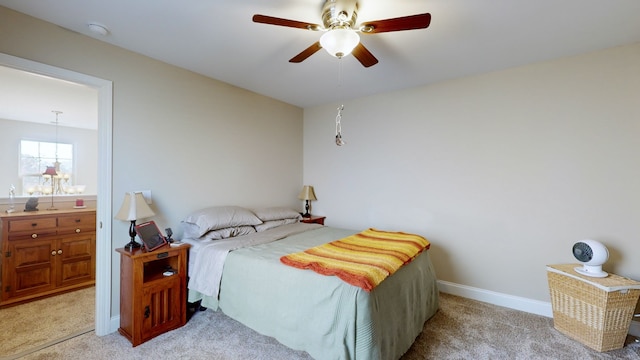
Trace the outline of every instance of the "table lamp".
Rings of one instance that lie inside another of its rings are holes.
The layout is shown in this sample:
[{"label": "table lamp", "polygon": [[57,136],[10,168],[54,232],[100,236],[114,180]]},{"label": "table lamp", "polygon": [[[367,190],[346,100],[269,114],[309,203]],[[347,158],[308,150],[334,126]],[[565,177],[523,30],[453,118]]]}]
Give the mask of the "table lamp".
[{"label": "table lamp", "polygon": [[47,166],[45,172],[41,175],[44,175],[48,177],[45,179],[50,179],[51,183],[51,206],[46,210],[57,210],[54,205],[54,179],[58,174],[56,170],[56,167],[52,166]]},{"label": "table lamp", "polygon": [[305,213],[301,216],[305,217],[309,217],[311,216],[309,212],[310,206],[310,205],[309,201],[313,200],[317,200],[316,196],[314,192],[313,186],[305,185],[301,191],[298,196],[298,199],[306,201],[305,206]]},{"label": "table lamp", "polygon": [[142,247],[141,245],[135,241],[136,232],[135,230],[136,220],[150,217],[156,215],[147,204],[142,193],[140,192],[130,192],[125,194],[125,197],[122,206],[114,218],[125,221],[130,221],[129,236],[130,234],[130,242],[123,247],[127,250],[131,250]]}]

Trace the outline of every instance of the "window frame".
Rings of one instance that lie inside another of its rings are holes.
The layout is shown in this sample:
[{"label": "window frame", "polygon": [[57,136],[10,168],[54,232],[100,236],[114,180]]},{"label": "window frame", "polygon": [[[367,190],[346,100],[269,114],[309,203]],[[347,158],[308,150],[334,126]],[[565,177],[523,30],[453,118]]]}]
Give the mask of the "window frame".
[{"label": "window frame", "polygon": [[55,166],[60,176],[68,181],[74,176],[75,147],[73,143],[60,142],[28,139],[21,139],[19,145],[18,175],[22,184],[22,191],[23,195],[30,195],[36,192],[42,192],[41,187],[48,182],[43,175],[47,167]]}]

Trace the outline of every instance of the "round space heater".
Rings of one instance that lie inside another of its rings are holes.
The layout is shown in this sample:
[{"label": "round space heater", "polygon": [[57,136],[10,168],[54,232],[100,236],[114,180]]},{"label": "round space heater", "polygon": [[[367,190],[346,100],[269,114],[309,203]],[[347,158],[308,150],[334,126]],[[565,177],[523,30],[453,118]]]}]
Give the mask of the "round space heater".
[{"label": "round space heater", "polygon": [[576,267],[574,271],[586,276],[603,278],[608,276],[608,274],[602,270],[602,266],[607,260],[609,256],[608,249],[600,242],[593,240],[581,240],[573,245],[573,256],[579,261],[583,263],[583,267]]}]

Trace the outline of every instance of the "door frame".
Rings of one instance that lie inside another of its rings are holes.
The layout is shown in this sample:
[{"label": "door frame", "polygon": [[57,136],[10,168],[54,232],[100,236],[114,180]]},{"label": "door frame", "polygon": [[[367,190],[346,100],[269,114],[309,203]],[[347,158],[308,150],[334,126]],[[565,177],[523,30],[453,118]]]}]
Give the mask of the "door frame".
[{"label": "door frame", "polygon": [[89,86],[98,91],[98,180],[97,203],[96,256],[96,285],[95,318],[95,332],[99,337],[112,332],[111,319],[111,302],[112,298],[111,285],[112,243],[111,245],[112,219],[112,134],[113,85],[111,81],[17,57],[0,53],[0,65]]}]

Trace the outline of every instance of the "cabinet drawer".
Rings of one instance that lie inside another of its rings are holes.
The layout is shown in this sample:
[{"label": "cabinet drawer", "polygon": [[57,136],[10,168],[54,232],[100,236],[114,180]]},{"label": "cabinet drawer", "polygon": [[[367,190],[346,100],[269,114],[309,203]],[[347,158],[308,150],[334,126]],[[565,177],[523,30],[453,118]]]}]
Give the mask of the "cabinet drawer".
[{"label": "cabinet drawer", "polygon": [[55,236],[58,232],[54,229],[48,229],[44,230],[38,231],[23,232],[19,232],[9,233],[8,240],[12,241],[16,240],[20,240],[39,239],[43,237],[51,236]]},{"label": "cabinet drawer", "polygon": [[37,232],[41,230],[55,229],[57,225],[57,219],[54,217],[48,217],[46,218],[35,219],[13,220],[9,221],[8,229],[9,233],[16,232],[25,232],[30,231]]},{"label": "cabinet drawer", "polygon": [[96,219],[95,215],[91,214],[75,214],[73,215],[62,215],[58,217],[58,229],[60,234],[67,233],[75,233],[89,231],[95,231],[96,227]]}]

